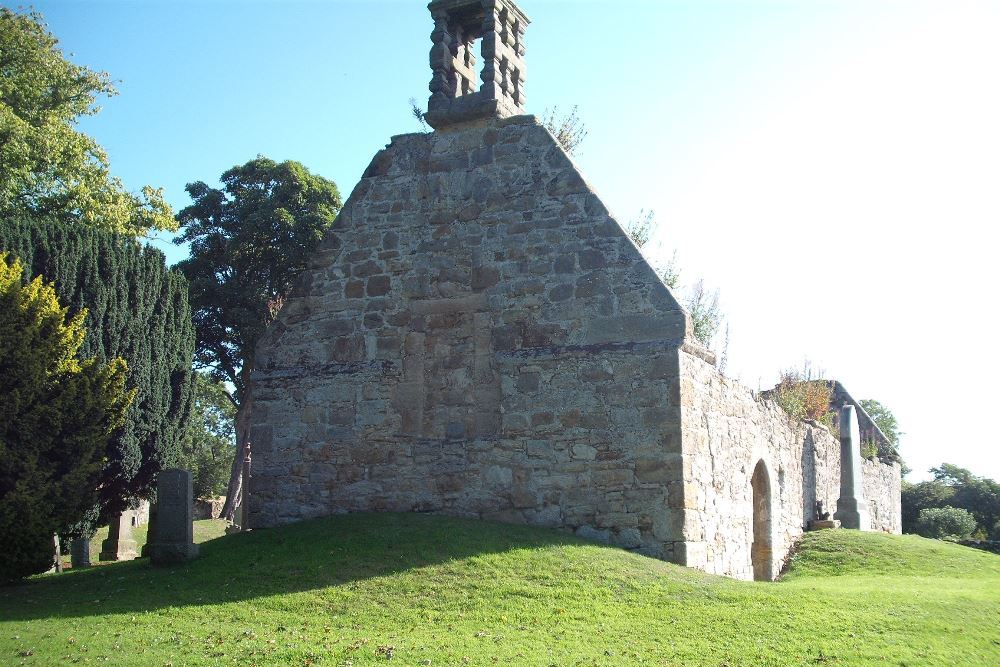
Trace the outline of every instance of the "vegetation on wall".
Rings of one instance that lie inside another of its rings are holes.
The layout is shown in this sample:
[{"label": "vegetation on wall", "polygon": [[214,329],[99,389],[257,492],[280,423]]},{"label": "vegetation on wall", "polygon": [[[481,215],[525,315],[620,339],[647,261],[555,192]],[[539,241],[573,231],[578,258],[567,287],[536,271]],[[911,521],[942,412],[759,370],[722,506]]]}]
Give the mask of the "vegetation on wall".
[{"label": "vegetation on wall", "polygon": [[829,408],[832,398],[832,387],[828,381],[814,376],[814,371],[806,363],[802,370],[788,369],[781,374],[779,383],[769,395],[792,418],[798,420],[810,420],[823,424],[835,435],[839,434],[839,426],[836,413]]},{"label": "vegetation on wall", "polygon": [[93,357],[84,359],[78,356],[84,342],[86,312],[69,315],[69,309],[60,306],[54,288],[37,277],[26,285],[22,284],[23,268],[17,260],[8,263],[6,254],[0,254],[0,541],[0,581],[8,581],[48,569],[53,560],[53,533],[64,532],[95,505],[106,449],[114,431],[121,427],[135,391],[125,391],[126,363],[119,357],[104,363]]},{"label": "vegetation on wall", "polygon": [[[719,290],[707,288],[703,279],[699,279],[688,288],[682,304],[690,317],[694,336],[706,348],[715,350],[716,337],[725,322],[725,317],[721,311],[719,299]],[[641,250],[647,245],[657,224],[654,211],[642,209],[639,214],[625,225],[625,231],[636,246]],[[676,250],[666,262],[649,261],[663,283],[672,290],[680,290],[681,271],[678,264]],[[725,338],[721,347],[719,369],[724,372],[729,342],[727,325]]]},{"label": "vegetation on wall", "polygon": [[21,216],[52,216],[131,235],[143,235],[152,229],[176,229],[172,211],[163,199],[162,190],[144,186],[139,194],[129,193],[120,180],[111,175],[108,156],[94,140],[76,128],[79,118],[98,113],[97,98],[117,94],[108,74],[91,70],[68,61],[58,47],[58,41],[46,28],[42,17],[38,12],[20,13],[0,7],[0,163],[0,217]]},{"label": "vegetation on wall", "polygon": [[186,279],[177,272],[166,267],[162,252],[139,244],[134,238],[83,225],[52,220],[0,219],[0,248],[21,259],[27,277],[42,276],[53,283],[60,302],[74,315],[85,312],[86,336],[79,349],[82,357],[93,357],[101,364],[121,356],[127,364],[126,386],[136,394],[123,423],[102,453],[106,460],[101,478],[99,502],[80,531],[86,532],[110,514],[119,511],[136,498],[150,495],[159,469],[176,461],[187,430],[192,401],[191,372],[194,338]]}]

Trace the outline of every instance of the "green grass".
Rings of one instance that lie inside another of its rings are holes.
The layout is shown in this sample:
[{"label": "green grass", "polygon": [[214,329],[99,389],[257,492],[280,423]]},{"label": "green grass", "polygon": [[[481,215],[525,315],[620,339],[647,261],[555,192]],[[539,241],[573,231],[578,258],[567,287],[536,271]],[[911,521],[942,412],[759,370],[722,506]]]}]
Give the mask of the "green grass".
[{"label": "green grass", "polygon": [[623,665],[1000,665],[1000,557],[927,539],[839,530],[808,534],[786,580],[776,583],[735,582],[588,542],[553,531],[423,515],[345,515],[281,528],[234,535],[204,542],[200,559],[176,568],[154,569],[143,559],[39,578],[0,592],[0,664],[227,665]]},{"label": "green grass", "polygon": [[[197,544],[225,535],[226,521],[218,520],[203,520],[193,522],[194,540]],[[91,539],[90,546],[91,563],[100,566],[99,557],[102,542],[108,537],[108,527],[104,526],[97,531]],[[133,528],[133,538],[136,542],[139,550],[145,545],[147,538],[148,524],[143,524]],[[71,557],[67,554],[63,556],[64,567],[71,567]]]}]

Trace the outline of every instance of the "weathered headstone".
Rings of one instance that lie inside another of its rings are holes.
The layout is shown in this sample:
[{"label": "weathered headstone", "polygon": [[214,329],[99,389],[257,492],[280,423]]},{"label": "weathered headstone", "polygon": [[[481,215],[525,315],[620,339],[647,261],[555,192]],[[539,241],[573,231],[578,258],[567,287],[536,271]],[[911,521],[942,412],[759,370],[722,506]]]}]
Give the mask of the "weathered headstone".
[{"label": "weathered headstone", "polygon": [[90,567],[91,563],[90,552],[91,542],[89,537],[75,537],[71,543],[71,564],[74,569],[81,568]]},{"label": "weathered headstone", "polygon": [[53,546],[54,548],[52,566],[46,573],[59,573],[63,572],[61,547],[58,534],[53,534]]},{"label": "weathered headstone", "polygon": [[870,518],[864,496],[860,450],[860,431],[854,405],[846,405],[841,408],[840,423],[841,463],[841,486],[840,497],[837,502],[837,511],[834,515],[834,519],[840,521],[843,527],[866,531],[871,529]]},{"label": "weathered headstone", "polygon": [[99,561],[122,561],[135,559],[138,555],[137,544],[132,537],[132,515],[130,511],[124,511],[111,519],[108,538],[103,541]]},{"label": "weathered headstone", "polygon": [[198,547],[193,542],[193,495],[192,478],[188,471],[180,469],[166,469],[159,473],[157,491],[155,541],[150,542],[149,553],[152,563],[159,565],[179,563],[197,557]]}]

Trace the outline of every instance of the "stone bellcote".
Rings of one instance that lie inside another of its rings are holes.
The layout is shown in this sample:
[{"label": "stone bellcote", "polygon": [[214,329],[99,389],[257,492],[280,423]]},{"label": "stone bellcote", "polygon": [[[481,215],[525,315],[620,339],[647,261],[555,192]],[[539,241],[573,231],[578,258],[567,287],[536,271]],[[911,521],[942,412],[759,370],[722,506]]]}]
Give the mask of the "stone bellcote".
[{"label": "stone bellcote", "polygon": [[[430,62],[433,73],[429,87],[431,94],[425,119],[436,130],[452,123],[487,117],[507,117],[524,113],[525,95],[524,31],[530,20],[511,0],[433,0],[428,6],[434,21]],[[475,43],[480,40],[481,44],[482,69],[480,84],[476,70]]]}]

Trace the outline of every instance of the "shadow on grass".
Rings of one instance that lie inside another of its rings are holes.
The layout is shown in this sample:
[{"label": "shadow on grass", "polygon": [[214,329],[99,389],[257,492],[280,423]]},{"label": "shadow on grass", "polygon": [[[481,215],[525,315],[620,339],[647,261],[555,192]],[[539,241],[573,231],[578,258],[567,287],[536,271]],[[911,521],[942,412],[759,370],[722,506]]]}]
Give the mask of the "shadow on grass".
[{"label": "shadow on grass", "polygon": [[516,549],[586,544],[584,540],[553,530],[420,514],[352,514],[324,518],[273,529],[264,529],[218,538],[202,544],[200,558],[183,565],[167,568],[152,568],[147,558],[30,580],[16,586],[0,587],[0,620],[30,620],[48,618],[140,613],[168,607],[219,604],[333,586],[473,556]]}]

